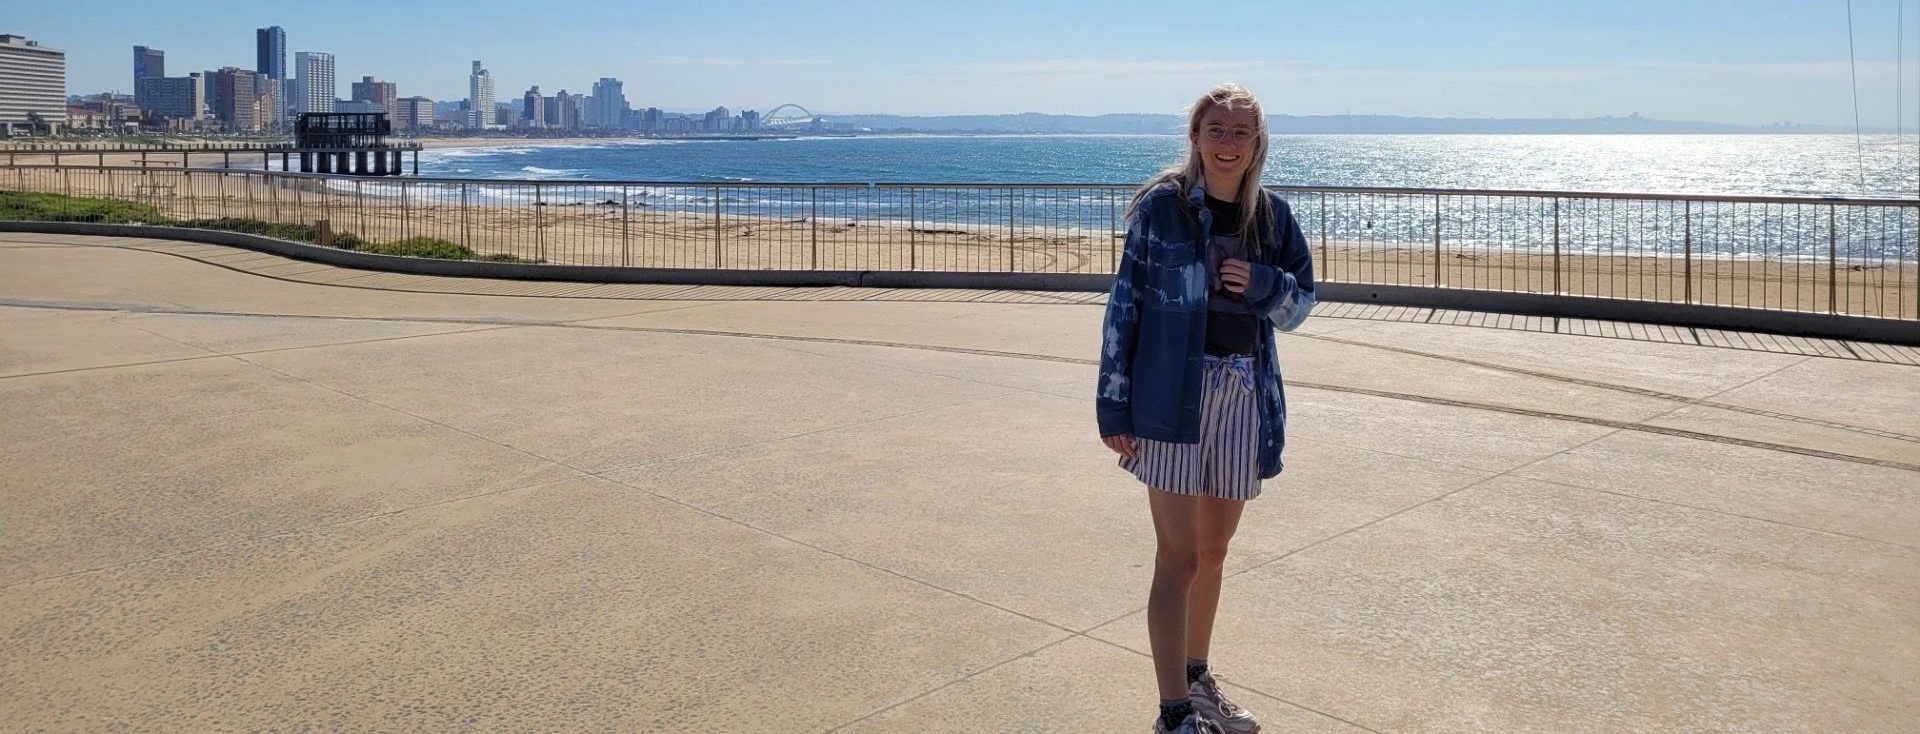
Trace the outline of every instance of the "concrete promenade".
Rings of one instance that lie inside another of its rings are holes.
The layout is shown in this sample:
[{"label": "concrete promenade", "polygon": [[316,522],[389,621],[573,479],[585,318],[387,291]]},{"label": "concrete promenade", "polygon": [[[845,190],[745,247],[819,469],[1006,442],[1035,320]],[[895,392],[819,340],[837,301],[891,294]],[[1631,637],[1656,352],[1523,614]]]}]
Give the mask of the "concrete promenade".
[{"label": "concrete promenade", "polygon": [[[348,270],[218,246],[136,239],[0,233],[0,731],[1146,732],[1155,702],[1143,613],[1154,548],[1143,492],[1097,440],[1091,417],[1101,298],[1088,294],[619,285],[486,281]],[[1920,717],[1920,348],[1334,303],[1280,343],[1292,415],[1287,471],[1250,505],[1229,566],[1213,661],[1268,732],[1910,732]]]}]

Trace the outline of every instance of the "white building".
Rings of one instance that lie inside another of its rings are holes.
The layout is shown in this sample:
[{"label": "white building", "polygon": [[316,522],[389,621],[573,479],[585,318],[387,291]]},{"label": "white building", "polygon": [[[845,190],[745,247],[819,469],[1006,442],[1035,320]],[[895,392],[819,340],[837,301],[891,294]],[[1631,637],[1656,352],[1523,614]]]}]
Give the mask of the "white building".
[{"label": "white building", "polygon": [[296,114],[333,112],[336,99],[335,60],[332,54],[317,52],[297,52],[296,57],[296,76],[293,108]]},{"label": "white building", "polygon": [[594,84],[588,104],[585,123],[588,127],[616,128],[621,126],[627,109],[627,102],[622,91],[623,83],[615,78],[602,78]]},{"label": "white building", "polygon": [[495,113],[494,81],[490,74],[483,66],[481,61],[472,61],[472,72],[470,76],[470,94],[468,100],[468,126],[475,129],[483,129],[496,123],[491,118]]},{"label": "white building", "polygon": [[65,52],[43,46],[22,36],[14,35],[0,35],[0,135],[30,134],[36,130],[52,133],[65,124],[67,117]]}]

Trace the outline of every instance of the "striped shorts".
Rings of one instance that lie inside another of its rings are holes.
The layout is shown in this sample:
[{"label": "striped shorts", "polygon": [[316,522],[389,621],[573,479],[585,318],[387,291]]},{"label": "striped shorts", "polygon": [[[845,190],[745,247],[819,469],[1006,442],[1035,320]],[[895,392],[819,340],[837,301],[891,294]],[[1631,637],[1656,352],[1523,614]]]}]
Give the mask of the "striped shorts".
[{"label": "striped shorts", "polygon": [[1200,441],[1194,444],[1174,443],[1136,437],[1135,458],[1122,457],[1119,464],[1151,488],[1183,495],[1204,495],[1222,499],[1249,500],[1256,498],[1261,490],[1258,472],[1260,418],[1254,378],[1254,360],[1246,355],[1227,358],[1205,356]]}]

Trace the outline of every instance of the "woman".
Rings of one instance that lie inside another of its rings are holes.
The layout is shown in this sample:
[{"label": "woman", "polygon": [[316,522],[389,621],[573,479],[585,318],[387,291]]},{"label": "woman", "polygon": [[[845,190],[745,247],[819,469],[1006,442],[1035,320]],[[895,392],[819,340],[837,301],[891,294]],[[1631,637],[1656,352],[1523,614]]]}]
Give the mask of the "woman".
[{"label": "woman", "polygon": [[1158,541],[1147,620],[1162,708],[1154,730],[1165,734],[1227,731],[1242,734],[1259,730],[1254,715],[1223,697],[1207,663],[1226,552],[1247,501],[1259,495],[1261,481],[1280,473],[1286,415],[1272,331],[1297,328],[1315,302],[1310,251],[1287,202],[1259,186],[1270,137],[1256,98],[1238,85],[1224,84],[1206,92],[1189,113],[1187,159],[1148,180],[1128,207],[1128,230],[1106,312],[1097,404],[1100,435],[1126,468],[1145,484]]}]

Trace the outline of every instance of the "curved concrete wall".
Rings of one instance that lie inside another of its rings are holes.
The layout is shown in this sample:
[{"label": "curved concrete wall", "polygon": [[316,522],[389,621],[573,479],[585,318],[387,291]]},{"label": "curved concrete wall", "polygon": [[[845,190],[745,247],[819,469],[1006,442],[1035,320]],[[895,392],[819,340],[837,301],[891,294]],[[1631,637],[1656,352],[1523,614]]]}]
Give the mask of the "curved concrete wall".
[{"label": "curved concrete wall", "polygon": [[[1078,291],[1105,291],[1111,279],[1108,275],[1075,274],[884,271],[682,269],[552,265],[440,260],[368,254],[241,233],[154,226],[56,222],[0,222],[0,231],[170,239],[223,245],[351,268],[432,275],[510,279],[706,285],[813,286]],[[1916,345],[1920,345],[1920,321],[1717,306],[1679,304],[1545,294],[1351,283],[1321,283],[1319,290],[1321,300],[1619,321]]]}]

